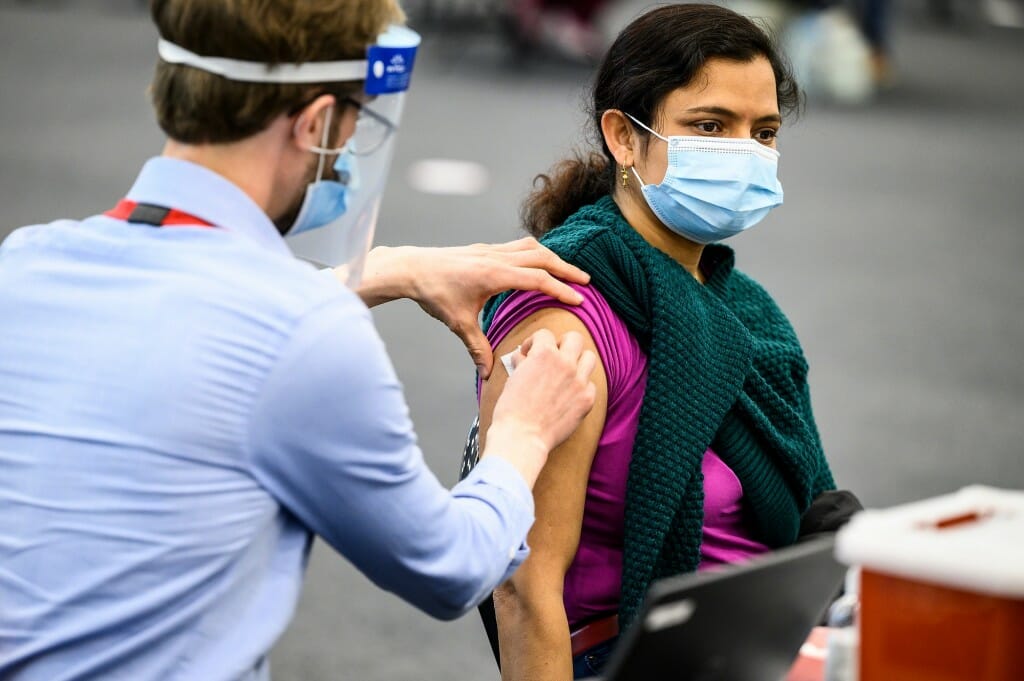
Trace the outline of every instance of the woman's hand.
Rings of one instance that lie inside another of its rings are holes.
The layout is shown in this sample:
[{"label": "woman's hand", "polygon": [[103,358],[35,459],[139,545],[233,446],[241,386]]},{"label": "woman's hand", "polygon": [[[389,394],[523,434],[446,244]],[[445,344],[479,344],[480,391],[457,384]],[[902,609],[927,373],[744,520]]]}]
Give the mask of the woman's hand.
[{"label": "woman's hand", "polygon": [[532,237],[501,244],[477,244],[468,246],[441,248],[402,247],[396,248],[379,247],[370,252],[358,292],[369,307],[402,297],[415,300],[423,310],[449,327],[463,341],[483,380],[490,375],[494,363],[491,348],[479,325],[479,314],[488,298],[507,290],[539,290],[567,304],[579,304],[582,297],[565,282],[584,284],[589,281],[589,275],[562,260]]}]

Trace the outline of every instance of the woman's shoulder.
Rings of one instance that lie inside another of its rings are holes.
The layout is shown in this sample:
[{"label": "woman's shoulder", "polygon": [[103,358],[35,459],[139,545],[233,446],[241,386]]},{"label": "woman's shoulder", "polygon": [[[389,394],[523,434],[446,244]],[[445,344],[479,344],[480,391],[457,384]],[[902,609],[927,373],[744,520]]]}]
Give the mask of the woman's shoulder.
[{"label": "woman's shoulder", "polygon": [[617,206],[611,197],[606,195],[594,202],[581,207],[562,223],[541,237],[540,241],[556,252],[568,252],[584,248],[595,239],[611,234],[613,226],[622,218]]},{"label": "woman's shoulder", "polygon": [[614,342],[624,338],[631,338],[628,328],[599,290],[592,284],[585,285],[570,283],[571,287],[582,295],[582,302],[578,305],[572,305],[559,301],[540,291],[513,291],[499,305],[487,334],[494,341],[498,335],[503,335],[539,310],[553,308],[562,309],[578,317],[597,342],[605,341]]},{"label": "woman's shoulder", "polygon": [[576,306],[565,304],[539,291],[515,291],[502,301],[495,313],[487,335],[493,347],[527,319],[541,310],[558,309],[576,317],[590,335],[607,374],[610,387],[614,387],[621,376],[644,366],[645,356],[637,341],[626,324],[616,313],[602,293],[593,285],[569,284],[582,295],[582,302]]}]

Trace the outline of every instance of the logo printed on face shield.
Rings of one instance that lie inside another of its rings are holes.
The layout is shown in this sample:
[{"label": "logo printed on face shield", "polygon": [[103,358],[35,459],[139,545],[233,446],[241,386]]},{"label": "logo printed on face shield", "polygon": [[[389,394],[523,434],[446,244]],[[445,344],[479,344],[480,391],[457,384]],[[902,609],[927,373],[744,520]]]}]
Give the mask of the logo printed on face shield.
[{"label": "logo printed on face shield", "polygon": [[[379,44],[369,47],[368,56],[371,63],[371,72],[372,77],[368,77],[365,83],[365,93],[375,95],[407,90],[414,63],[416,49],[403,46],[390,46]],[[380,71],[377,64],[381,66]]]}]

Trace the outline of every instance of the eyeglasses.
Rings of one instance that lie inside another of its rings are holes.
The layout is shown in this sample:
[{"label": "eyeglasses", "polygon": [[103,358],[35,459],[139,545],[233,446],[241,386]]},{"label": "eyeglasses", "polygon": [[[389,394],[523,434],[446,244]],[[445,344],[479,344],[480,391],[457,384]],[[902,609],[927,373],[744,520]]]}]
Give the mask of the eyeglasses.
[{"label": "eyeglasses", "polygon": [[357,109],[358,113],[355,131],[349,143],[352,147],[352,153],[357,156],[368,156],[379,150],[396,130],[397,126],[384,116],[374,111],[363,103],[351,97],[346,97],[343,101]]}]

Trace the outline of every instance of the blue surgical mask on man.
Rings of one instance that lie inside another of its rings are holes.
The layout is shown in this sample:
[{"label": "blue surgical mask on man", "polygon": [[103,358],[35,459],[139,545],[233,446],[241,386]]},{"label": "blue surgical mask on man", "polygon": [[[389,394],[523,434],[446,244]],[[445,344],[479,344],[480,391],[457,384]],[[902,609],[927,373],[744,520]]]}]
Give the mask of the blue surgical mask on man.
[{"label": "blue surgical mask on man", "polygon": [[645,184],[635,168],[631,168],[641,185],[643,194],[652,211],[666,227],[686,238],[701,244],[718,242],[752,227],[783,201],[783,191],[777,175],[779,153],[755,140],[696,136],[662,136],[631,115],[625,114],[634,122],[667,143],[668,162],[665,176],[660,184]]},{"label": "blue surgical mask on man", "polygon": [[[331,224],[345,213],[348,207],[350,193],[357,189],[358,182],[356,162],[351,142],[338,149],[326,148],[328,138],[332,107],[327,110],[322,144],[318,147],[311,147],[310,151],[320,154],[316,181],[308,185],[300,208],[292,225],[286,233],[290,236]],[[337,179],[323,179],[323,172],[327,155],[338,154],[333,166]]]}]

